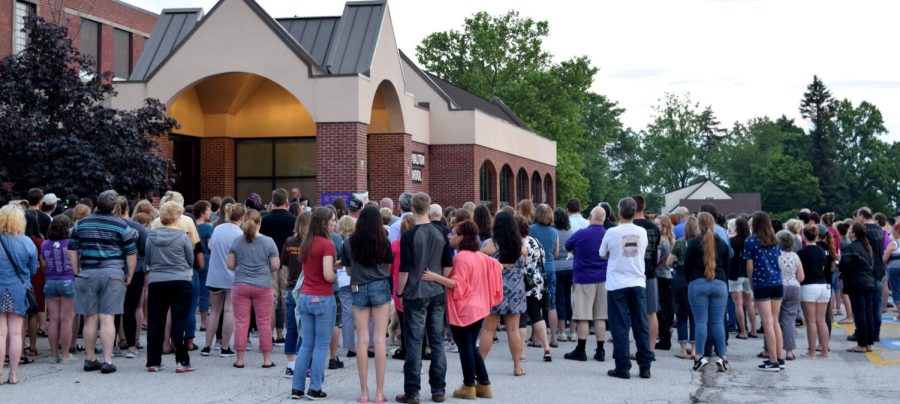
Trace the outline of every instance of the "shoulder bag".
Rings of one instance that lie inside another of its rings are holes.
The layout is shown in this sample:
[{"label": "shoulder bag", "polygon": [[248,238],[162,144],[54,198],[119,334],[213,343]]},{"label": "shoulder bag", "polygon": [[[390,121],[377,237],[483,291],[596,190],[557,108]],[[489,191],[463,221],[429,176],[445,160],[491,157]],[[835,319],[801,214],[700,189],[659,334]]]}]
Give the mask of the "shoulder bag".
[{"label": "shoulder bag", "polygon": [[26,313],[30,315],[37,313],[39,308],[36,296],[31,286],[30,288],[19,273],[19,268],[18,264],[9,250],[4,239],[0,236],[0,242],[6,255],[13,266],[13,269],[17,276],[24,286],[26,299],[28,305]]}]

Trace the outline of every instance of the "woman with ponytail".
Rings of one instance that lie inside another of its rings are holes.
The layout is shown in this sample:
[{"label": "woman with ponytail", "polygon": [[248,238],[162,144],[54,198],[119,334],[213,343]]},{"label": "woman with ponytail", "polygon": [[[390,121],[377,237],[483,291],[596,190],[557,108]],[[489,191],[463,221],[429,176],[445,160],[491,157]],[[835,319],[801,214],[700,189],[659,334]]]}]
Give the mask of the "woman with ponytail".
[{"label": "woman with ponytail", "polygon": [[260,348],[263,354],[263,368],[270,368],[276,366],[271,360],[271,353],[273,345],[272,334],[273,290],[272,273],[280,268],[280,259],[277,247],[273,239],[259,233],[261,216],[258,211],[251,209],[246,214],[242,227],[243,235],[232,241],[226,263],[228,269],[234,272],[233,297],[232,301],[235,320],[235,346],[237,357],[233,367],[243,369],[252,307],[255,313]]},{"label": "woman with ponytail", "polygon": [[689,241],[686,248],[684,264],[685,277],[688,282],[688,294],[695,322],[696,348],[694,355],[694,371],[701,371],[708,361],[705,354],[707,335],[710,331],[720,356],[715,361],[718,371],[725,372],[728,367],[724,321],[728,290],[726,282],[729,262],[729,251],[726,242],[715,234],[715,220],[712,215],[706,212],[702,212],[697,216],[701,235]]},{"label": "woman with ponytail", "polygon": [[234,280],[234,274],[226,268],[226,260],[228,251],[235,239],[240,238],[243,233],[240,227],[246,210],[243,205],[231,203],[225,205],[219,218],[223,222],[215,226],[209,243],[210,255],[206,285],[210,292],[210,313],[207,319],[206,330],[206,345],[201,351],[201,356],[210,356],[211,348],[219,326],[220,314],[222,317],[221,350],[220,357],[230,357],[235,355],[230,343],[234,329],[234,318],[231,291]]},{"label": "woman with ponytail", "polygon": [[839,263],[840,277],[843,282],[843,292],[849,296],[853,312],[857,338],[857,346],[847,351],[860,353],[871,352],[874,343],[875,331],[874,315],[872,303],[872,295],[875,291],[874,286],[874,261],[873,250],[867,238],[865,225],[855,222],[847,233],[852,243],[841,249],[841,258]]}]

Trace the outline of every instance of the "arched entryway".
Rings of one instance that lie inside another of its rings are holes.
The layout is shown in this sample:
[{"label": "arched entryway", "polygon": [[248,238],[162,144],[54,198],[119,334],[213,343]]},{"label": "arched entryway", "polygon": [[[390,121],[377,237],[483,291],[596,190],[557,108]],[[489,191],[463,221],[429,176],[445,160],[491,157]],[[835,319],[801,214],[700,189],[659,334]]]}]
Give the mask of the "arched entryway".
[{"label": "arched entryway", "polygon": [[511,205],[515,205],[513,187],[515,179],[512,170],[508,164],[505,164],[501,170],[499,177],[499,197],[500,207]]},{"label": "arched entryway", "polygon": [[529,189],[529,178],[527,173],[524,168],[520,168],[517,173],[516,178],[516,203],[530,197]]},{"label": "arched entryway", "polygon": [[479,199],[480,203],[487,206],[493,212],[496,208],[495,200],[496,194],[495,190],[496,186],[496,171],[492,163],[488,160],[483,162],[479,171]]},{"label": "arched entryway", "polygon": [[544,190],[544,202],[552,206],[554,206],[555,191],[553,187],[553,181],[550,174],[546,174],[544,178],[544,184],[543,182]]},{"label": "arched entryway", "polygon": [[366,183],[370,198],[377,200],[384,197],[396,198],[402,192],[424,189],[427,178],[425,164],[426,155],[412,149],[411,135],[406,134],[401,106],[397,90],[392,82],[384,80],[378,86],[373,96],[366,141],[367,155]]},{"label": "arched entryway", "polygon": [[532,175],[531,182],[531,192],[532,190],[531,198],[534,203],[540,203],[543,201],[542,196],[542,191],[541,176],[536,170]]},{"label": "arched entryway", "polygon": [[172,156],[176,166],[175,188],[182,192],[188,202],[214,195],[233,195],[240,201],[253,193],[259,193],[266,201],[273,189],[298,187],[304,195],[314,195],[316,190],[316,123],[302,103],[286,89],[273,81],[259,75],[243,72],[230,72],[204,77],[182,90],[168,102],[168,114],[180,123],[172,138]]}]

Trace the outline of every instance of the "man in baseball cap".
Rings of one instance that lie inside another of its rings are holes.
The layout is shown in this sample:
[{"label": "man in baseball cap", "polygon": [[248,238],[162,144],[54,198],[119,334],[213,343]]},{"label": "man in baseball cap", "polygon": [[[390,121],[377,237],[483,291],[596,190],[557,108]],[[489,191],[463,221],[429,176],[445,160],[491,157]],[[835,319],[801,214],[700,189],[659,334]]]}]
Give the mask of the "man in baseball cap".
[{"label": "man in baseball cap", "polygon": [[365,205],[363,201],[355,197],[350,199],[348,205],[349,215],[355,219],[358,219],[362,209]]}]

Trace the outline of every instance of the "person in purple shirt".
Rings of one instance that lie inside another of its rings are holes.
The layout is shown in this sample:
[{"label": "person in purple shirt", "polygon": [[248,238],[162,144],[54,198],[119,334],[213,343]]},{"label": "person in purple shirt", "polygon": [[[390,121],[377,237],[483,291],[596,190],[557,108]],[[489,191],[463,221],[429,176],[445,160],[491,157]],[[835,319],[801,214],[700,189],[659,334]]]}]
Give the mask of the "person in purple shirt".
[{"label": "person in purple shirt", "polygon": [[605,323],[607,316],[607,294],[605,285],[606,279],[607,260],[600,257],[598,252],[606,231],[603,225],[606,215],[605,210],[598,206],[591,211],[589,226],[574,233],[565,243],[565,249],[574,254],[573,272],[572,311],[572,318],[577,324],[578,341],[575,350],[564,355],[564,359],[583,361],[587,360],[585,348],[588,331],[589,321],[593,319],[597,344],[594,359],[598,361],[605,361],[604,343],[606,330]]}]

